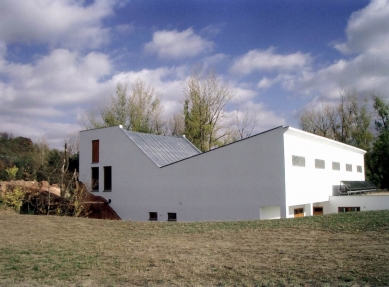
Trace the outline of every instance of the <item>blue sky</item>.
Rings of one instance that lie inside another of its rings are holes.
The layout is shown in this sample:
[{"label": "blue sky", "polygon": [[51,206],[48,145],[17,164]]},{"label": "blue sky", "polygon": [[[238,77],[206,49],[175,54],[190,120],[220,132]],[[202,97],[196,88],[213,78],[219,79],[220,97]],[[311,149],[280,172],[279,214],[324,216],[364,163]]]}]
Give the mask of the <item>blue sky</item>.
[{"label": "blue sky", "polygon": [[0,0],[0,131],[31,138],[35,141],[45,138],[51,147],[61,147],[66,137],[82,129],[80,123],[88,110],[97,109],[114,94],[116,82],[126,82],[130,86],[138,77],[150,84],[162,95],[163,115],[165,119],[180,111],[183,96],[182,85],[195,64],[199,64],[215,69],[222,80],[227,82],[236,95],[227,112],[233,114],[239,102],[242,112],[255,114],[257,118],[256,133],[282,124],[298,127],[298,116],[304,108],[319,106],[323,102],[335,102],[338,98],[341,87],[355,90],[362,97],[367,97],[372,93],[379,93],[389,99],[389,0],[268,0],[256,1],[234,0],[153,1],[89,0],[34,0],[24,1]]}]

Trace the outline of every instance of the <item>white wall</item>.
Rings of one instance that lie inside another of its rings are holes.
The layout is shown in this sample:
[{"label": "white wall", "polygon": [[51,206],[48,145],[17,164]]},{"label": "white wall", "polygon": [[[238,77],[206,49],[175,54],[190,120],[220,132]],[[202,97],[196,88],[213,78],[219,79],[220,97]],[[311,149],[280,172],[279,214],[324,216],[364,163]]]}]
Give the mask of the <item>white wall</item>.
[{"label": "white wall", "polygon": [[[165,167],[159,168],[129,139],[119,127],[113,127],[80,132],[80,180],[89,185],[91,178],[91,167],[98,166],[100,173],[100,190],[96,194],[112,200],[111,205],[123,220],[147,221],[149,217],[149,212],[157,212],[159,221],[166,221],[168,212],[176,212],[178,221],[242,220],[283,217],[293,217],[292,206],[303,206],[307,216],[312,213],[312,207],[319,202],[324,208],[324,214],[329,213],[329,207],[324,204],[332,193],[332,186],[338,186],[341,180],[364,180],[364,173],[356,173],[356,165],[363,165],[363,151],[289,128],[280,127],[252,137],[176,163]],[[112,166],[112,192],[103,192],[103,166]],[[100,162],[92,164],[92,140],[100,140]],[[306,167],[292,167],[292,155],[305,156]],[[314,166],[315,158],[326,160],[326,170],[317,170]],[[332,171],[332,161],[340,161],[342,171]],[[345,172],[345,163],[352,163],[353,172]]]},{"label": "white wall", "polygon": [[281,213],[281,211],[280,206],[263,206],[261,207],[260,208],[260,218],[261,220],[272,219],[280,219]]},{"label": "white wall", "polygon": [[[365,151],[340,143],[294,129],[290,128],[284,133],[285,149],[285,171],[286,193],[286,206],[292,206],[303,205],[309,203],[324,202],[329,200],[329,196],[333,196],[333,191],[338,191],[339,185],[341,180],[353,180],[357,181],[365,179],[364,174],[364,155]],[[292,159],[292,155],[305,157],[305,167],[293,166]],[[325,161],[325,169],[319,169],[315,168],[315,159],[320,159]],[[332,161],[340,162],[340,171],[332,170]],[[346,171],[346,164],[352,164],[352,172]],[[362,173],[357,172],[357,165],[362,166]],[[292,216],[289,208],[288,210],[289,217],[293,217]],[[324,207],[324,213],[328,213],[327,208]]]},{"label": "white wall", "polygon": [[[80,132],[80,180],[88,186],[91,187],[91,167],[99,167],[99,192],[93,192],[94,195],[102,196],[107,199],[111,199],[111,205],[122,219],[130,219],[129,212],[141,201],[145,199],[142,196],[142,190],[138,190],[139,181],[144,180],[149,172],[160,170],[137,146],[135,146],[132,142],[123,132],[119,127],[106,128],[84,131]],[[104,173],[103,166],[112,166],[112,191],[108,192],[104,192]],[[99,163],[92,163],[92,140],[99,140]]]},{"label": "white wall", "polygon": [[260,206],[282,206],[281,216],[285,216],[284,176],[283,167],[284,157],[282,136],[284,129],[280,128],[265,133],[164,167],[160,169],[129,140],[117,127],[81,132],[80,147],[80,178],[84,181],[90,179],[91,157],[91,140],[100,139],[100,179],[103,178],[102,167],[107,165],[112,166],[113,177],[112,182],[113,188],[112,192],[102,192],[103,184],[100,184],[100,193],[95,193],[112,200],[112,206],[122,219],[141,220],[148,220],[150,212],[158,212],[159,220],[166,221],[168,212],[176,212],[178,221],[233,220],[260,219]]},{"label": "white wall", "polygon": [[360,211],[382,210],[389,209],[389,195],[383,195],[381,196],[377,195],[354,195],[350,196],[330,196],[330,213],[338,213],[338,207],[360,207]]}]

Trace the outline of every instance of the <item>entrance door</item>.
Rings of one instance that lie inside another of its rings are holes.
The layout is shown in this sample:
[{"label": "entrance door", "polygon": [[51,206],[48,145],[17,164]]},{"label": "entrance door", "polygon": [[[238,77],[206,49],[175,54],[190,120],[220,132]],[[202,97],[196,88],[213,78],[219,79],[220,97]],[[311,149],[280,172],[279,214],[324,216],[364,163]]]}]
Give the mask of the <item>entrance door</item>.
[{"label": "entrance door", "polygon": [[294,218],[300,217],[304,217],[304,212],[303,208],[297,208],[295,209],[294,210]]},{"label": "entrance door", "polygon": [[314,217],[316,215],[323,215],[323,207],[313,207],[313,213]]}]

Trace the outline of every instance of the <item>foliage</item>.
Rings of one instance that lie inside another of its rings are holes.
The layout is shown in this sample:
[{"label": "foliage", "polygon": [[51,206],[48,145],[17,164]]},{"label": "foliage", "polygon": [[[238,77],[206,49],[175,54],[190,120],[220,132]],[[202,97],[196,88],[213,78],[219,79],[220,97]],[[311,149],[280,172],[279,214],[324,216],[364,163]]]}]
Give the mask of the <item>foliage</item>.
[{"label": "foliage", "polygon": [[359,101],[356,93],[348,90],[341,90],[341,95],[339,103],[337,105],[325,104],[319,109],[311,108],[307,108],[300,117],[300,127],[305,131],[329,138],[343,143],[355,146],[362,149],[369,150],[374,137],[370,130],[371,113],[368,108],[367,102],[363,102]]},{"label": "foliage", "polygon": [[163,133],[164,124],[161,119],[161,114],[162,108],[160,102],[160,96],[157,94],[152,86],[148,85],[141,79],[137,79],[133,85],[130,96],[127,92],[127,84],[118,83],[116,87],[116,92],[115,96],[111,96],[111,101],[100,108],[98,115],[91,110],[87,116],[86,123],[83,124],[85,128],[89,129],[114,126],[122,125],[125,129],[137,132],[160,134]]},{"label": "foliage", "polygon": [[[74,170],[78,170],[78,139],[75,137],[67,139],[69,148],[65,151],[61,151],[49,148],[45,139],[40,139],[37,143],[33,143],[30,138],[18,137],[14,138],[12,135],[5,133],[0,133],[0,180],[6,181],[11,179],[20,180],[33,180],[40,181],[44,180],[50,182],[50,184],[59,183],[70,180]],[[66,173],[64,167],[64,159],[72,174]]]},{"label": "foliage", "polygon": [[207,151],[216,146],[219,146],[221,141],[232,132],[232,125],[225,124],[228,122],[227,115],[225,111],[227,105],[234,96],[234,91],[229,88],[228,85],[218,78],[215,71],[205,71],[202,67],[198,67],[193,70],[192,75],[188,78],[184,84],[184,92],[185,96],[184,103],[184,124],[185,128],[184,133],[189,140],[202,151]]},{"label": "foliage", "polygon": [[18,171],[18,168],[15,166],[7,168],[5,170],[8,175],[8,178],[12,180],[15,179]]},{"label": "foliage", "polygon": [[389,189],[389,103],[384,100],[379,96],[373,96],[374,106],[375,111],[377,117],[375,121],[375,128],[379,134],[375,141],[373,146],[372,151],[367,154],[366,161],[368,168],[368,175],[369,179],[373,181],[377,185],[382,188]]},{"label": "foliage", "polygon": [[6,190],[3,195],[2,200],[6,205],[10,206],[16,210],[19,214],[20,210],[20,209],[23,204],[26,193],[25,192],[21,187],[14,187],[14,188]]}]

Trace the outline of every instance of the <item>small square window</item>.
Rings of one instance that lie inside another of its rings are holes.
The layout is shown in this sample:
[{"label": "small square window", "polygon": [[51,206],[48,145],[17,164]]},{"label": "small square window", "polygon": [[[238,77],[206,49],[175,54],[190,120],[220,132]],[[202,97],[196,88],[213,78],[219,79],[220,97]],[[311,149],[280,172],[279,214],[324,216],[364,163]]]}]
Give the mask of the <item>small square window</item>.
[{"label": "small square window", "polygon": [[357,168],[357,172],[362,173],[362,166],[359,166],[358,164]]},{"label": "small square window", "polygon": [[149,212],[149,220],[152,221],[158,221],[158,217],[157,212]]},{"label": "small square window", "polygon": [[340,168],[340,163],[338,162],[332,162],[332,170],[338,170],[339,172]]},{"label": "small square window", "polygon": [[320,159],[315,159],[315,168],[318,169],[325,169],[325,161]]},{"label": "small square window", "polygon": [[346,171],[351,172],[352,170],[352,165],[350,164],[346,164]]},{"label": "small square window", "polygon": [[292,155],[292,165],[295,166],[305,167],[305,157]]},{"label": "small square window", "polygon": [[177,221],[177,217],[176,213],[168,213],[168,221]]}]

